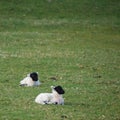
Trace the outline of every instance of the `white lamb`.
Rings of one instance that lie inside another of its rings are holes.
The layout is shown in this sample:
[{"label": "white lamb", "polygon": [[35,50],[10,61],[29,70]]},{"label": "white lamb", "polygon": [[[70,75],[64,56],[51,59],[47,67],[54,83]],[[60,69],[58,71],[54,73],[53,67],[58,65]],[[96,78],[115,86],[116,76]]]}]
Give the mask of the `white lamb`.
[{"label": "white lamb", "polygon": [[38,79],[38,73],[37,72],[33,72],[29,74],[28,73],[27,77],[26,77],[22,80],[20,82],[20,86],[39,86],[40,85],[40,81]]},{"label": "white lamb", "polygon": [[44,104],[42,105],[47,104],[56,104],[63,105],[64,104],[64,100],[62,96],[62,94],[66,93],[65,92],[62,88],[61,86],[55,86],[57,87],[51,86],[52,90],[52,93],[41,93],[35,98],[35,102],[39,104]]}]

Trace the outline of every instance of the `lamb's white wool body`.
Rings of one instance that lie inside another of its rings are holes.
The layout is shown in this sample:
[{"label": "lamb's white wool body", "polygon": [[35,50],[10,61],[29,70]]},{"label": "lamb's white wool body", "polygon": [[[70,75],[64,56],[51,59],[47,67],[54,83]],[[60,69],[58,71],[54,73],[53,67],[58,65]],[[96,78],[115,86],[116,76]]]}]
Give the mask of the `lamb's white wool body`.
[{"label": "lamb's white wool body", "polygon": [[[39,80],[37,79],[38,80],[33,80],[33,77],[32,79],[31,74],[32,74],[34,73],[31,73],[26,76],[28,77],[26,77],[22,80],[20,82],[20,86],[39,86],[41,84]],[[38,75],[38,73],[37,73],[34,74],[36,75]],[[36,77],[37,76],[35,76],[35,77]]]},{"label": "lamb's white wool body", "polygon": [[62,96],[62,94],[60,94],[57,92],[55,90],[53,86],[51,86],[52,90],[52,93],[41,93],[35,98],[35,102],[39,104],[58,104],[63,105],[64,104],[64,100]]},{"label": "lamb's white wool body", "polygon": [[31,77],[25,77],[24,79],[20,81],[20,85],[23,86],[21,85],[26,86],[39,86],[40,84],[39,80],[37,81],[33,81]]}]

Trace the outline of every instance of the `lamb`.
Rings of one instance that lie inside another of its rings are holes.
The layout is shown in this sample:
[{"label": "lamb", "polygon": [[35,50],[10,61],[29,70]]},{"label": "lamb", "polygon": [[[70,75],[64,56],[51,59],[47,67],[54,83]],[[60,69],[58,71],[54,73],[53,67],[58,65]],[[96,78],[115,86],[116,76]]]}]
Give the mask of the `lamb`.
[{"label": "lamb", "polygon": [[36,103],[44,105],[45,104],[51,104],[64,105],[64,100],[62,96],[62,94],[66,93],[65,92],[61,86],[51,86],[52,92],[53,93],[40,93],[35,99],[35,101]]},{"label": "lamb", "polygon": [[28,73],[27,77],[26,77],[22,80],[20,82],[20,86],[39,86],[41,84],[39,80],[38,79],[38,73],[37,72],[33,72],[29,74]]}]

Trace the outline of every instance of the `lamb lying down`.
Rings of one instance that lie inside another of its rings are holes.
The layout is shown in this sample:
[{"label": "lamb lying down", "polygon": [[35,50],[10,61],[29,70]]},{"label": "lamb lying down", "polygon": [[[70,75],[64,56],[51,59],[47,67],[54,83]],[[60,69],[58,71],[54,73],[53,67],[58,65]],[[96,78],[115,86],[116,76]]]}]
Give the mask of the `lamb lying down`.
[{"label": "lamb lying down", "polygon": [[61,86],[55,86],[57,87],[51,86],[52,90],[52,93],[41,93],[35,98],[35,102],[39,104],[56,104],[63,105],[64,104],[64,100],[62,96],[62,94],[66,93],[65,92]]},{"label": "lamb lying down", "polygon": [[38,73],[37,72],[33,72],[29,74],[28,73],[27,77],[26,77],[22,80],[20,82],[20,86],[39,86],[40,85],[40,81],[38,79]]}]

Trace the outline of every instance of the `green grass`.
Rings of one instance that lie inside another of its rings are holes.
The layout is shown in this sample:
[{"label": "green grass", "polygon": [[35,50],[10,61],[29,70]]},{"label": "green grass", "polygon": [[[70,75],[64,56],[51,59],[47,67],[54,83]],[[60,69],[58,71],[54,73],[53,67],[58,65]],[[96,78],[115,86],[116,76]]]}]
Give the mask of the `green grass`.
[{"label": "green grass", "polygon": [[[0,0],[0,72],[0,104],[0,120],[76,120],[120,120],[120,76],[119,78],[120,70],[120,4],[119,0],[74,0],[52,0],[49,2],[46,0]],[[65,106],[45,105],[39,105],[34,102],[35,97],[41,92],[51,92],[50,85],[62,85],[66,92],[64,96],[65,100]],[[42,85],[39,87],[27,88],[29,87],[20,87],[19,84],[20,80],[24,78],[28,73],[34,71],[38,71]],[[58,80],[53,81],[49,78],[52,76],[56,76]]]}]

